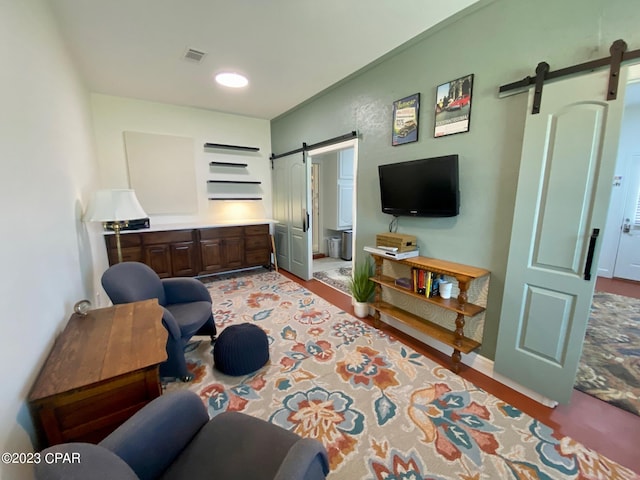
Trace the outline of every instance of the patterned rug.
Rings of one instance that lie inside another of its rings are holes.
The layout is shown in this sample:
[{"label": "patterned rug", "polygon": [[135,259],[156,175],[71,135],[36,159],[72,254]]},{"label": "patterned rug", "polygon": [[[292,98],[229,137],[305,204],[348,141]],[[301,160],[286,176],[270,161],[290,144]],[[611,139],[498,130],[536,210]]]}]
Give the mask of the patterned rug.
[{"label": "patterned rug", "polygon": [[348,286],[348,282],[352,274],[352,267],[341,267],[341,268],[324,271],[316,272],[313,275],[314,278],[330,286],[350,295],[350,292]]},{"label": "patterned rug", "polygon": [[611,404],[640,416],[640,300],[608,293],[596,292],[593,298],[592,310],[586,334],[581,361],[579,367],[575,388]]},{"label": "patterned rug", "polygon": [[301,435],[321,440],[329,452],[332,480],[381,479],[479,480],[484,479],[640,479],[636,474],[567,437],[559,436],[550,428],[433,362],[385,334],[371,327],[275,272],[228,276],[207,284],[213,298],[215,319],[220,331],[232,324],[248,322],[258,325],[268,334],[271,360],[258,371],[244,377],[230,377],[212,369],[211,347],[206,338],[198,339],[187,347],[189,367],[196,377],[192,384],[170,383],[166,389],[189,388],[200,395],[212,417],[226,410],[241,411],[267,420]]}]

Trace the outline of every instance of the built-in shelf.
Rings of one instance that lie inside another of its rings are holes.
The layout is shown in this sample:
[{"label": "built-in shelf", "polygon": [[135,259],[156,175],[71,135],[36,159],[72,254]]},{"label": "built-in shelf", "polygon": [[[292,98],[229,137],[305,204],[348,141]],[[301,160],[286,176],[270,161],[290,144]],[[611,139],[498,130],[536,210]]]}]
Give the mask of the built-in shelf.
[{"label": "built-in shelf", "polygon": [[260,151],[258,147],[251,147],[245,146],[233,145],[214,143],[205,143],[203,148],[219,149],[238,150],[243,151],[256,152]]},{"label": "built-in shelf", "polygon": [[261,181],[255,181],[235,180],[207,180],[207,183],[226,184],[253,184],[258,185],[262,183]]},{"label": "built-in shelf", "polygon": [[219,166],[232,167],[236,167],[243,168],[249,166],[247,165],[249,164],[245,163],[221,162],[213,161],[208,164],[211,166]]},{"label": "built-in shelf", "polygon": [[260,197],[209,197],[210,202],[211,201],[258,201],[263,199]]}]

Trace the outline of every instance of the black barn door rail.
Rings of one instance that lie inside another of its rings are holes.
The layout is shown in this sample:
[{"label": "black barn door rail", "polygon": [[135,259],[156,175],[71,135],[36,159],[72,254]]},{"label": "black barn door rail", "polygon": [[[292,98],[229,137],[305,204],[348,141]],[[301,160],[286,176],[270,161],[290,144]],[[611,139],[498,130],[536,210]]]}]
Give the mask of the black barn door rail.
[{"label": "black barn door rail", "polygon": [[521,80],[500,86],[499,89],[499,96],[504,96],[510,94],[520,93],[532,85],[535,85],[534,104],[532,108],[532,115],[539,112],[542,95],[542,89],[543,83],[555,79],[584,72],[588,72],[606,67],[610,67],[609,83],[607,91],[607,100],[613,100],[617,97],[619,74],[621,64],[631,60],[640,58],[640,50],[626,51],[627,45],[624,40],[618,39],[610,47],[610,56],[553,71],[549,71],[549,65],[545,62],[540,62],[536,69],[536,76],[528,76]]},{"label": "black barn door rail", "polygon": [[310,145],[303,143],[301,148],[299,148],[280,154],[272,154],[270,157],[272,169],[273,169],[273,161],[279,158],[302,152],[304,152],[318,148],[338,143],[352,139],[357,137],[357,132],[355,131],[350,132],[350,133],[336,137],[326,140]]}]

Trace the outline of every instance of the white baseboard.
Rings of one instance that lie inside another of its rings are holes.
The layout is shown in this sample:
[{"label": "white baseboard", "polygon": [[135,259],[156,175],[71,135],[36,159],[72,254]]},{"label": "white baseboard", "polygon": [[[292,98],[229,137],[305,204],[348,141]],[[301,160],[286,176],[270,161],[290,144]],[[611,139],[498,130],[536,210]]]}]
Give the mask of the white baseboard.
[{"label": "white baseboard", "polygon": [[[554,408],[558,405],[558,402],[554,401],[494,371],[494,361],[473,352],[463,356],[463,363],[473,369],[528,397],[537,402],[547,407]],[[391,317],[385,316],[385,322],[409,335],[423,343],[446,355],[451,355],[452,351],[451,347],[410,327],[403,323],[398,321]]]}]

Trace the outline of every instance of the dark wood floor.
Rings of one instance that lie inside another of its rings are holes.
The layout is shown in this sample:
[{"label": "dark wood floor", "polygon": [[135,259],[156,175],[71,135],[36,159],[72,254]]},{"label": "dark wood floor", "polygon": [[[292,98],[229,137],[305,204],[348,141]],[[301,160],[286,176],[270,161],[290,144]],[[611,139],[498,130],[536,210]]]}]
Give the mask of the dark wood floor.
[{"label": "dark wood floor", "polygon": [[640,282],[637,282],[629,280],[614,278],[608,278],[598,277],[596,283],[596,291],[601,291],[634,298],[640,299]]},{"label": "dark wood floor", "polygon": [[[614,407],[608,404],[576,390],[574,391],[570,404],[559,406],[553,409],[544,406],[484,375],[472,369],[463,367],[461,375],[479,387],[518,408],[522,411],[555,429],[561,434],[572,438],[640,474],[640,417]],[[303,281],[287,272],[280,270],[282,274],[293,280],[342,309],[353,314],[350,297],[316,280]],[[431,348],[391,327],[383,327],[386,331],[432,360],[449,367],[449,357]]]}]

